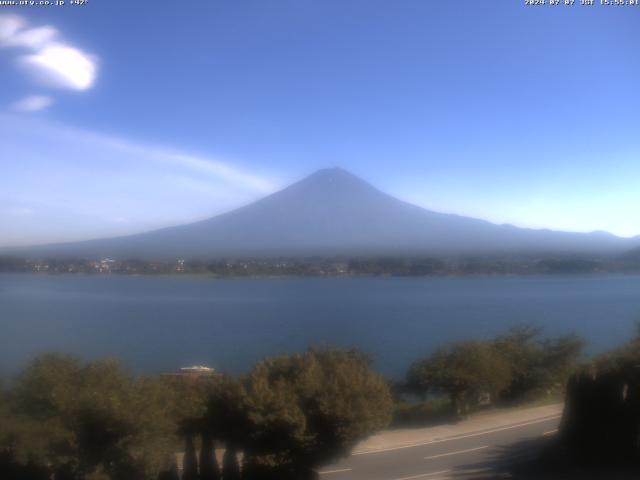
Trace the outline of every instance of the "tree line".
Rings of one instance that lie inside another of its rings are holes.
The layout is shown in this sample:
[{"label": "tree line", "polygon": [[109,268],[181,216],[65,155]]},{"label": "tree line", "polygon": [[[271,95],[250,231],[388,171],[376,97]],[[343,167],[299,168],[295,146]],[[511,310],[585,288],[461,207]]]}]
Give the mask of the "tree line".
[{"label": "tree line", "polygon": [[550,338],[542,337],[542,329],[527,325],[520,325],[490,340],[473,340],[456,343],[440,348],[427,357],[417,360],[410,367],[406,377],[405,390],[421,396],[446,395],[455,416],[460,418],[483,405],[512,405],[561,394],[564,390],[566,380],[573,369],[580,360],[584,343],[580,337],[571,334]]},{"label": "tree line", "polygon": [[303,353],[277,356],[258,362],[248,374],[238,377],[223,375],[197,378],[134,376],[115,360],[84,361],[60,354],[44,354],[35,358],[22,372],[5,384],[0,395],[0,478],[74,480],[299,480],[318,478],[317,467],[348,454],[359,441],[388,426],[401,399],[408,394],[444,399],[458,419],[485,405],[514,404],[562,392],[565,381],[581,355],[582,341],[573,335],[545,339],[539,329],[522,325],[493,339],[458,342],[444,347],[413,363],[399,387],[373,371],[370,358],[360,351],[328,348],[311,349]]},{"label": "tree line", "polygon": [[531,255],[445,256],[347,256],[325,257],[239,257],[212,259],[199,259],[145,260],[133,258],[110,259],[68,258],[48,258],[32,259],[0,255],[0,272],[29,272],[107,274],[193,274],[223,277],[290,276],[420,276],[487,275],[566,274],[587,274],[607,272],[640,272],[640,256],[619,256],[551,255]]},{"label": "tree line", "polygon": [[[0,404],[0,477],[13,479],[102,480],[177,479],[176,452],[181,452],[182,480],[251,480],[316,478],[315,468],[351,450],[356,443],[389,423],[392,411],[392,399],[387,382],[370,368],[370,359],[356,350],[314,349],[304,353],[270,358],[258,363],[249,374],[241,378],[225,376],[198,379],[134,377],[116,361],[100,360],[84,363],[75,358],[54,354],[39,355],[4,391]],[[221,465],[215,453],[216,448],[225,450]]]}]

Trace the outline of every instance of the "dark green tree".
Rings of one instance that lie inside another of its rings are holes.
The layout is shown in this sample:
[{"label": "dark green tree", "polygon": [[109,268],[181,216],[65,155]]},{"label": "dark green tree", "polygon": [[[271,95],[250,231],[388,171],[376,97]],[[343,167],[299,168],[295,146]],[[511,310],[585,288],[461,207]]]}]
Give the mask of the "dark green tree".
[{"label": "dark green tree", "polygon": [[220,470],[215,453],[214,442],[211,433],[205,431],[202,435],[202,441],[199,459],[199,464],[200,480],[220,480]]},{"label": "dark green tree", "polygon": [[17,461],[23,464],[34,462],[45,466],[59,478],[81,479],[88,478],[107,478],[122,480],[144,477],[155,478],[159,472],[167,468],[173,451],[172,442],[175,426],[166,414],[172,401],[169,392],[156,381],[131,377],[116,361],[99,361],[83,364],[78,359],[57,355],[42,355],[34,360],[17,378],[10,398],[10,431],[8,445]]},{"label": "dark green tree", "polygon": [[563,391],[569,375],[579,360],[583,346],[583,341],[574,334],[551,338],[541,338],[542,329],[527,325],[516,326],[505,334],[496,338],[494,345],[497,351],[504,356],[511,369],[511,380],[506,388],[500,394],[502,400],[509,402],[519,402]]},{"label": "dark green tree", "polygon": [[223,479],[240,480],[240,470],[237,458],[237,450],[246,443],[249,433],[249,421],[248,416],[246,390],[241,381],[227,376],[217,378],[216,382],[208,391],[207,409],[203,428],[215,439],[225,446],[225,452],[223,458],[222,475]]},{"label": "dark green tree", "polygon": [[607,478],[618,478],[618,470],[622,468],[633,470],[633,474],[619,477],[624,478],[636,478],[640,473],[640,336],[637,336],[621,347],[600,355],[571,375],[567,387],[565,405],[560,428],[560,440],[555,454],[566,454],[565,459],[574,467],[583,467],[592,470],[600,468],[607,472]]},{"label": "dark green tree", "polygon": [[[223,474],[222,478],[225,480],[240,480],[241,476],[240,468],[238,461],[237,452],[233,446],[229,445],[225,450],[223,458]],[[251,478],[245,474],[244,480],[248,480]]]},{"label": "dark green tree", "polygon": [[[217,386],[220,381],[218,377],[203,376],[199,377],[167,377],[162,381],[173,393],[175,400],[170,414],[176,423],[184,442],[183,471],[183,479],[200,479],[219,478],[219,468],[214,456],[212,431],[208,419],[208,405],[210,394],[218,390]],[[200,458],[196,453],[194,439],[198,436],[202,437],[201,452]]]},{"label": "dark green tree", "polygon": [[158,475],[157,480],[180,480],[180,478],[178,472],[177,466],[175,464],[172,466],[167,470],[163,471]]},{"label": "dark green tree", "polygon": [[188,433],[185,436],[185,446],[183,458],[183,467],[182,480],[198,480],[199,475],[198,472],[198,460],[192,434]]},{"label": "dark green tree", "polygon": [[407,374],[407,386],[409,390],[417,394],[424,395],[428,393],[448,395],[455,412],[459,417],[463,417],[473,408],[477,406],[482,396],[488,395],[493,399],[508,385],[511,378],[511,371],[509,365],[503,356],[499,354],[490,342],[470,341],[465,341],[437,350],[427,358],[413,362]]},{"label": "dark green tree", "polygon": [[250,434],[244,448],[247,468],[262,479],[269,471],[281,478],[301,479],[314,477],[316,467],[335,458],[348,454],[358,441],[385,427],[391,419],[392,401],[387,381],[371,371],[369,359],[358,351],[322,349],[299,354],[271,358],[257,364],[246,381],[246,408]]}]

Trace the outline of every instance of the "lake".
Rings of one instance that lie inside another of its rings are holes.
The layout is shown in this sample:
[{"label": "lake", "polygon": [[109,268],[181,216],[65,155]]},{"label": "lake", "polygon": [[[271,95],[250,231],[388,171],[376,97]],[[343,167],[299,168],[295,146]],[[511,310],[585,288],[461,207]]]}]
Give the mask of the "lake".
[{"label": "lake", "polygon": [[36,352],[56,350],[72,353],[88,358],[111,356],[122,358],[135,372],[155,373],[193,364],[206,364],[221,370],[236,373],[246,371],[255,361],[268,355],[305,349],[310,345],[357,346],[373,355],[376,368],[390,376],[401,376],[411,361],[432,351],[435,346],[460,339],[492,336],[518,323],[528,322],[543,326],[548,335],[575,331],[587,339],[589,352],[598,352],[625,341],[635,333],[635,321],[640,319],[640,276],[567,276],[420,278],[314,278],[224,279],[170,276],[106,276],[13,274],[0,274],[0,374],[13,374]]}]

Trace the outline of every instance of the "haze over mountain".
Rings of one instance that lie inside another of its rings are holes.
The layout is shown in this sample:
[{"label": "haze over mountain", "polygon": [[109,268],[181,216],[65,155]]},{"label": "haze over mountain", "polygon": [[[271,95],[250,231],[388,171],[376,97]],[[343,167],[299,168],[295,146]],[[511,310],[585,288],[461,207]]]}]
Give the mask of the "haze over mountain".
[{"label": "haze over mountain", "polygon": [[472,218],[435,212],[404,202],[382,192],[361,179],[340,168],[320,170],[304,179],[249,205],[203,221],[129,236],[20,249],[20,253],[31,256],[67,256],[134,258],[209,258],[227,256],[280,255],[328,255],[415,254],[529,253],[617,253],[639,244],[637,240],[621,238],[605,232],[573,233],[519,228],[509,225],[498,225]]}]

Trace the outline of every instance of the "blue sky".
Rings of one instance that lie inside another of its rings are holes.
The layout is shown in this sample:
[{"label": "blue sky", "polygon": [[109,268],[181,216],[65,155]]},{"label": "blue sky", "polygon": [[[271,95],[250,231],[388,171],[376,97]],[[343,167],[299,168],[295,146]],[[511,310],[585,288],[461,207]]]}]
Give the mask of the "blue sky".
[{"label": "blue sky", "polygon": [[578,231],[605,230],[624,236],[640,234],[637,212],[640,206],[640,27],[640,7],[525,7],[521,1],[426,1],[330,0],[131,2],[120,0],[90,0],[86,7],[0,7],[0,245],[27,244],[117,235],[204,218],[252,201],[322,167],[341,165],[395,196],[435,210],[479,217],[500,223]]}]

